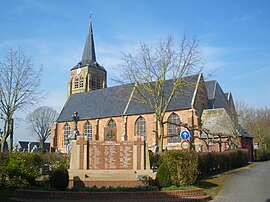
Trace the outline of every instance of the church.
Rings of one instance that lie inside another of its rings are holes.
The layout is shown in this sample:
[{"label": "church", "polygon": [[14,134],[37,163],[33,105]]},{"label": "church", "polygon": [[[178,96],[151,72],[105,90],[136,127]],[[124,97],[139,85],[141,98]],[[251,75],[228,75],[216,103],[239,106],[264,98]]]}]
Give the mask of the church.
[{"label": "church", "polygon": [[[158,128],[154,112],[148,105],[132,102],[132,95],[127,99],[124,92],[128,85],[123,85],[107,87],[107,72],[105,68],[97,62],[93,35],[92,22],[90,21],[86,40],[81,61],[70,70],[70,78],[68,82],[68,86],[67,99],[56,122],[51,128],[51,151],[58,151],[62,153],[68,153],[69,137],[74,131],[74,127],[87,141],[98,142],[102,142],[107,139],[121,141],[135,141],[139,139],[147,142],[148,150],[154,151],[157,144],[157,137],[155,132]],[[182,149],[180,133],[187,128],[170,123],[182,123],[190,128],[204,128],[204,130],[195,130],[191,132],[193,149],[197,151],[222,151],[230,148],[232,144],[231,137],[235,136],[234,132],[229,130],[225,127],[217,127],[212,119],[217,120],[215,117],[223,115],[229,120],[231,116],[236,114],[233,98],[231,92],[225,94],[217,81],[205,81],[202,73],[185,78],[196,85],[187,87],[188,94],[177,96],[171,103],[165,115],[164,138],[163,149]],[[73,119],[74,111],[79,116],[76,124]],[[216,144],[215,137],[223,140]],[[167,80],[166,85],[170,86],[171,82]]]}]

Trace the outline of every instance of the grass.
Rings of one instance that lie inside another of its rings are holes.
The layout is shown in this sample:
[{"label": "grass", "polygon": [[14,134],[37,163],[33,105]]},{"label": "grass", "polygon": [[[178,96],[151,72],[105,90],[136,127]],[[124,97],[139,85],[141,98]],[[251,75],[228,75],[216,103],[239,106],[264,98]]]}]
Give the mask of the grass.
[{"label": "grass", "polygon": [[199,178],[196,183],[195,186],[200,187],[198,188],[203,188],[206,194],[211,196],[213,198],[220,192],[224,185],[224,182],[235,174],[243,172],[250,169],[258,164],[254,163],[251,163],[253,164],[247,165],[247,166],[235,169],[222,173],[211,176]]},{"label": "grass", "polygon": [[191,189],[198,188],[198,186],[189,185],[183,186],[177,187],[179,186],[171,185],[173,186],[161,188],[161,191],[178,190],[187,190]]}]

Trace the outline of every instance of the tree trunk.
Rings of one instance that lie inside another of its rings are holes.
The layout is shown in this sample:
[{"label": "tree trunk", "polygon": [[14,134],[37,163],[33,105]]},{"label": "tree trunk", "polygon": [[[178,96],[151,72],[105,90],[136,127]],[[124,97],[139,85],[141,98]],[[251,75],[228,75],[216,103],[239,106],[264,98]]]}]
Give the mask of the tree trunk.
[{"label": "tree trunk", "polygon": [[41,153],[42,152],[44,152],[44,145],[45,139],[44,138],[40,138],[40,143],[39,144]]},{"label": "tree trunk", "polygon": [[163,147],[164,133],[164,126],[163,121],[159,121],[158,119],[159,130],[158,131],[159,135],[158,133],[158,146],[159,150],[157,151],[161,152],[163,151]]},{"label": "tree trunk", "polygon": [[9,130],[10,128],[10,145],[9,152],[11,153],[13,149],[13,124],[14,126],[13,122],[13,118],[11,118],[9,123],[10,125]]},{"label": "tree trunk", "polygon": [[5,140],[3,137],[1,140],[1,153],[3,153],[4,152]]}]

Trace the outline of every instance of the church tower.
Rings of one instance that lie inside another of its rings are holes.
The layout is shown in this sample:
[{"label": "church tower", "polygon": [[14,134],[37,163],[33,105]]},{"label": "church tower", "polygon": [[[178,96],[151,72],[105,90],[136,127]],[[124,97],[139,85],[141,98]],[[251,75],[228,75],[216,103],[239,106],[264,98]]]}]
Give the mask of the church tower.
[{"label": "church tower", "polygon": [[71,74],[70,79],[68,83],[68,96],[72,94],[90,91],[107,87],[107,72],[104,67],[97,63],[95,51],[92,24],[92,20],[90,20],[89,25],[88,32],[81,61],[74,67],[71,70]]}]

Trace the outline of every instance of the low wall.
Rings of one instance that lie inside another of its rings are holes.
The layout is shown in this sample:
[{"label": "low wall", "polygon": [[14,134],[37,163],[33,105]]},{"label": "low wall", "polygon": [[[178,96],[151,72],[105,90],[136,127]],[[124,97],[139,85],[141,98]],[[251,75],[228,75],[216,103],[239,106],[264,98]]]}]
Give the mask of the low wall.
[{"label": "low wall", "polygon": [[203,189],[199,188],[195,188],[197,189],[185,190],[163,191],[153,191],[131,192],[83,192],[61,191],[48,191],[26,190],[16,190],[16,198],[25,199],[56,199],[81,200],[85,199],[90,200],[111,200],[109,201],[118,200],[136,200],[141,201],[145,200],[164,199],[188,199],[182,201],[207,201],[211,198],[209,196],[205,196]]}]

